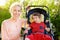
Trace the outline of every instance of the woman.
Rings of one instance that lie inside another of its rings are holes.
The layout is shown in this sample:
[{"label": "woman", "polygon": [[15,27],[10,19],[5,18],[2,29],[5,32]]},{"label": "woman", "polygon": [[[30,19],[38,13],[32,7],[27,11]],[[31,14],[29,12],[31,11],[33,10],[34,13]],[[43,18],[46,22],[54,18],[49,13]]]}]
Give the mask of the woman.
[{"label": "woman", "polygon": [[9,10],[11,14],[11,18],[8,19],[3,21],[2,23],[1,32],[2,36],[2,40],[20,40],[20,33],[23,21],[25,24],[25,21],[24,20],[19,18],[21,13],[22,13],[22,5],[21,7],[20,3],[16,2],[11,5]]}]

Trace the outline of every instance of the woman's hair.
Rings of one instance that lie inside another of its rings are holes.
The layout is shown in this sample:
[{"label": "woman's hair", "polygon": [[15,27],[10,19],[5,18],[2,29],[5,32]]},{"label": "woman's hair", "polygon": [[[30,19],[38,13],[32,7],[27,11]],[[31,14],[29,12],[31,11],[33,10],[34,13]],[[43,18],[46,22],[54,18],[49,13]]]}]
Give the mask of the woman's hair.
[{"label": "woman's hair", "polygon": [[9,10],[10,14],[11,13],[13,12],[11,11],[13,7],[18,6],[21,8],[22,11],[22,4],[18,2],[15,2],[11,4]]}]

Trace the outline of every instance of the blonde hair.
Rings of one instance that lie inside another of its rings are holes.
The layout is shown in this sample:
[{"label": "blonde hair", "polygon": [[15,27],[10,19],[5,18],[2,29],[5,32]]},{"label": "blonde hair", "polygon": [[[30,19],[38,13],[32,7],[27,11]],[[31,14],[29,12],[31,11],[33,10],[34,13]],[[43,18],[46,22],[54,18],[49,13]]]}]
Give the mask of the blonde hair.
[{"label": "blonde hair", "polygon": [[40,17],[41,22],[44,22],[44,16],[45,15],[41,14],[41,19]]},{"label": "blonde hair", "polygon": [[[43,22],[44,22],[44,15],[42,14],[40,14],[40,21]],[[30,16],[30,21],[31,23],[35,21],[32,19],[33,15]]]},{"label": "blonde hair", "polygon": [[9,11],[11,14],[12,16],[12,8],[16,6],[17,6],[21,7],[21,11],[22,9],[22,4],[18,2],[13,2],[15,3],[12,3],[9,9]]}]

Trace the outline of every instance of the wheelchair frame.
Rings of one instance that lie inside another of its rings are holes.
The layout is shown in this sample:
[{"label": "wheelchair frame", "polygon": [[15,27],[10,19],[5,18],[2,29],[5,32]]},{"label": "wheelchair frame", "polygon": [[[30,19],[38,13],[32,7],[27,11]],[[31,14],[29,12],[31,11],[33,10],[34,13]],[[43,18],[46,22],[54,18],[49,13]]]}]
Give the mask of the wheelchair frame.
[{"label": "wheelchair frame", "polygon": [[[36,5],[30,5],[32,6],[28,6],[26,9],[26,18],[28,18],[28,22],[30,25],[29,19],[30,21],[30,17],[31,13],[30,16],[28,13],[28,8],[33,7],[42,7],[45,8],[43,7],[47,8],[48,11],[47,12],[49,23],[50,28],[52,31],[52,28],[50,24],[51,23],[50,19],[49,8],[46,6],[40,5],[42,6]],[[54,34],[52,35],[50,36],[52,36],[52,40],[54,40],[53,36],[54,35],[55,34],[51,31],[51,34]],[[23,40],[25,40],[25,35],[26,35],[25,33],[24,38]],[[29,16],[27,16],[28,14]],[[45,16],[46,16],[46,15],[45,14]]]}]

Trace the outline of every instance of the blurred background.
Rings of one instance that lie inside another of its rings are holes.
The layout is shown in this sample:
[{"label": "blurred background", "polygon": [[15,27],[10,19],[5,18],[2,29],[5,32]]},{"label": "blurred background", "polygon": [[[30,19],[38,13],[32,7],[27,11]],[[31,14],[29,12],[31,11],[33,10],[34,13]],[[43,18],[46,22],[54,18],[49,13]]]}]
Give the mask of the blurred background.
[{"label": "blurred background", "polygon": [[[60,0],[0,0],[0,33],[1,31],[1,25],[2,21],[11,17],[10,12],[9,14],[9,9],[10,5],[14,2],[18,2],[22,3],[23,7],[22,8],[22,14],[21,18],[27,18],[24,16],[26,16],[25,13],[26,15],[26,11],[25,8],[30,5],[43,5],[48,7],[49,8],[50,18],[52,26],[53,26],[52,29],[54,33],[54,36],[55,40],[60,40]],[[1,39],[1,35],[0,37]]]}]

